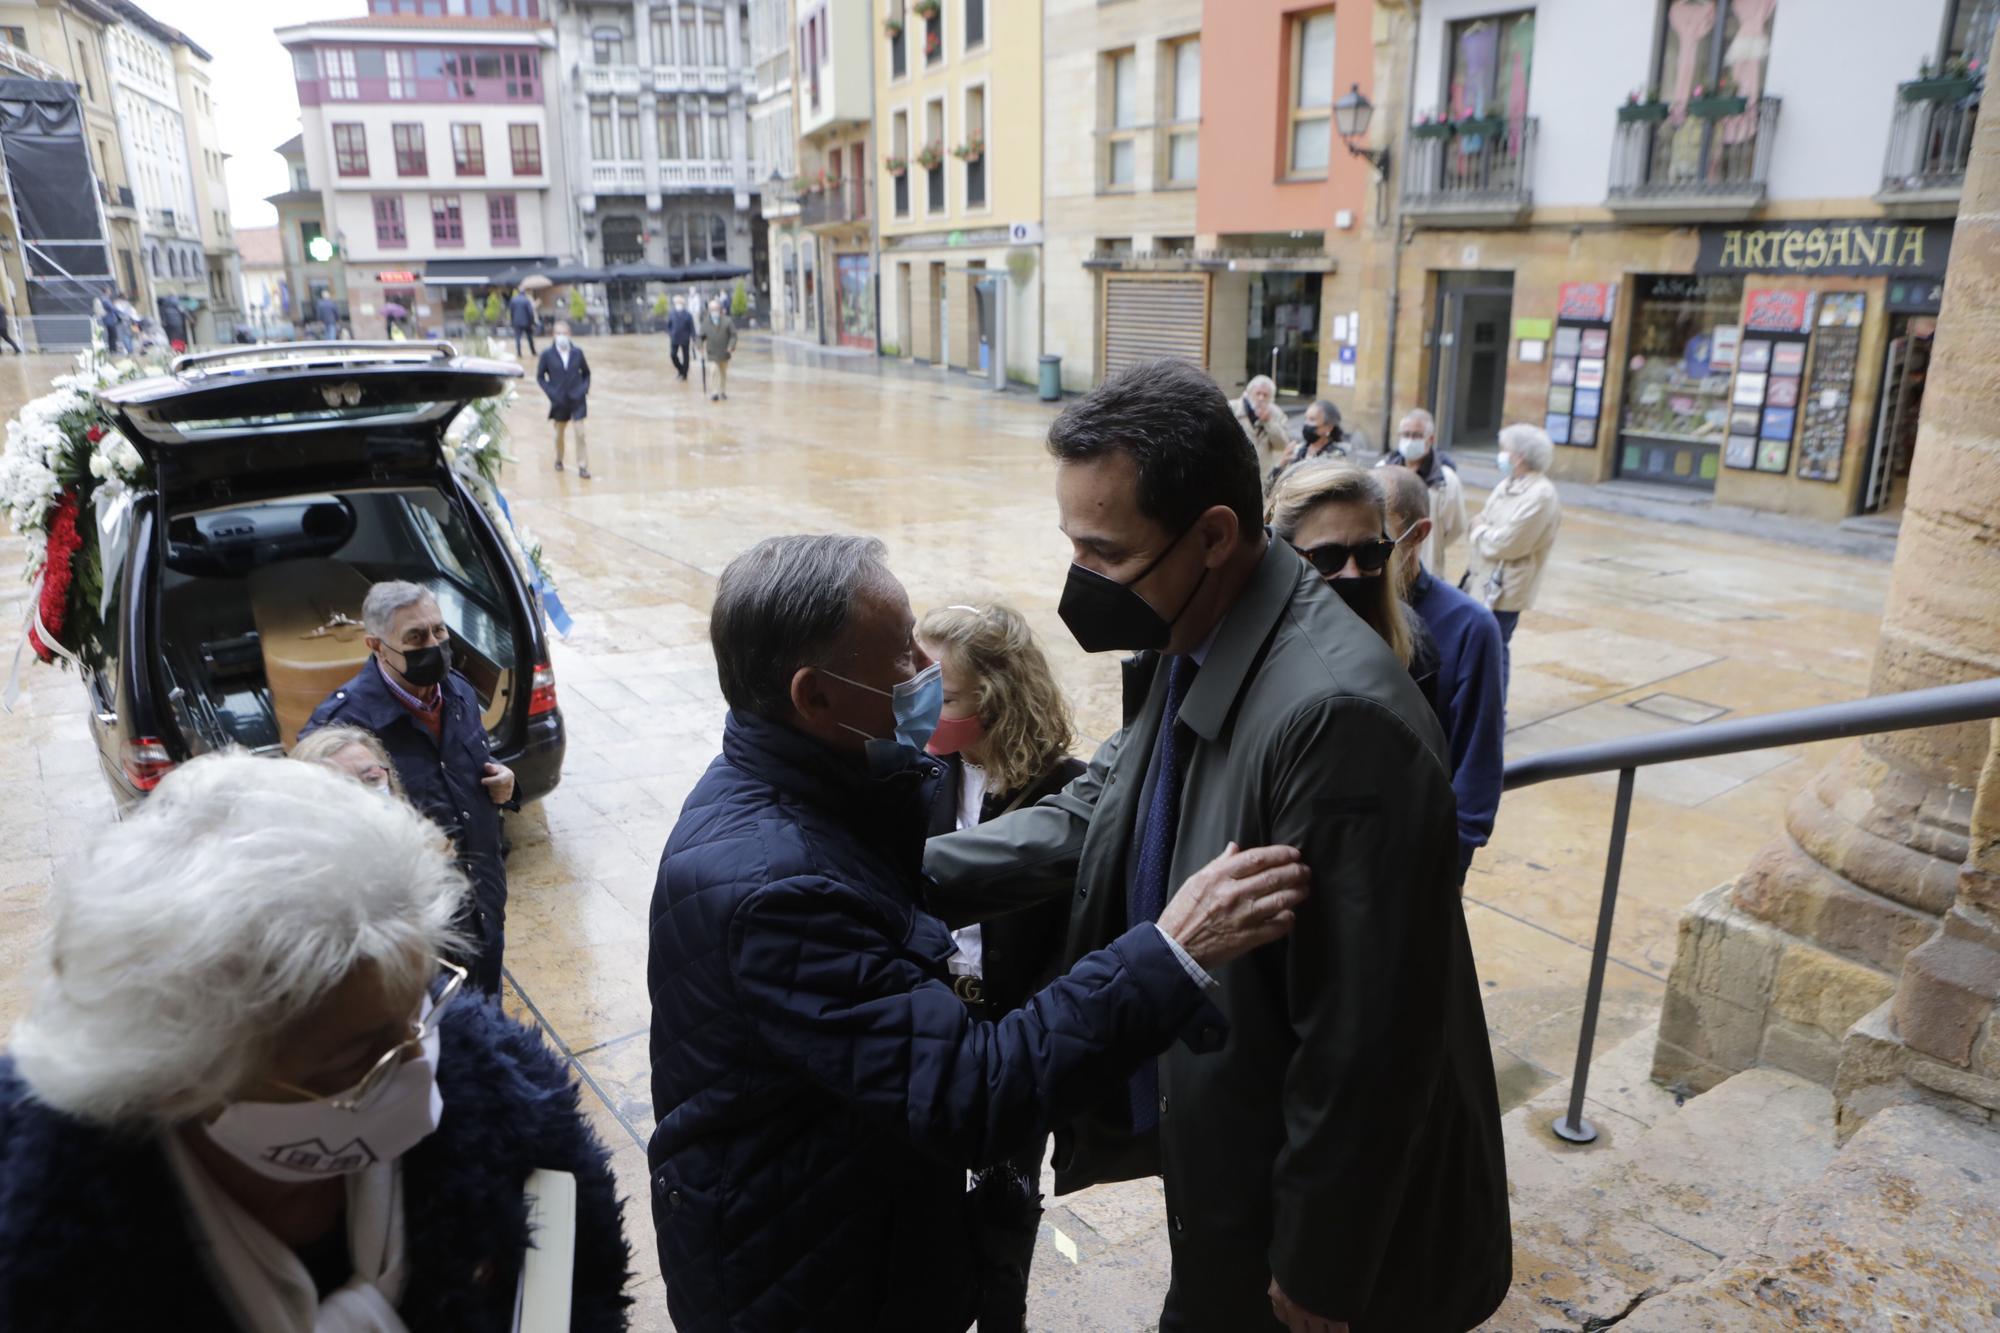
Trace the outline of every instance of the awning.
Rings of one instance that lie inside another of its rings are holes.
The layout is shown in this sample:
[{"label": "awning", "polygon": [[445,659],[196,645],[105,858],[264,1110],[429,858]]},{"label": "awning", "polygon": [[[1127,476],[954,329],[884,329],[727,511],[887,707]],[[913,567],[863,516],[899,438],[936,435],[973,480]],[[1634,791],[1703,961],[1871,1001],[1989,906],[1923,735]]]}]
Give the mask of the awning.
[{"label": "awning", "polygon": [[508,256],[427,260],[422,280],[426,286],[465,287],[509,286],[518,281],[519,277],[555,262],[552,258]]},{"label": "awning", "polygon": [[710,261],[690,264],[675,271],[672,281],[716,281],[748,276],[752,271],[749,267],[717,261]]},{"label": "awning", "polygon": [[660,281],[669,282],[681,280],[681,270],[672,267],[641,260],[618,264],[605,270],[603,276],[606,281]]}]

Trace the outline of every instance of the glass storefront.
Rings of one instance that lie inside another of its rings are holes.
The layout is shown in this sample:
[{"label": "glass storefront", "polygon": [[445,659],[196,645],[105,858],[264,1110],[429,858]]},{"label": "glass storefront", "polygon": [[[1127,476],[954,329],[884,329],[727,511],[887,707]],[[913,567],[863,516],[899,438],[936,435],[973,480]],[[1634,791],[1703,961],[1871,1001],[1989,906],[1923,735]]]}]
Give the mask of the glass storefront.
[{"label": "glass storefront", "polygon": [[1740,332],[1743,279],[1734,276],[1642,275],[1635,278],[1617,462],[1618,475],[1713,490],[1728,429],[1730,384]]}]

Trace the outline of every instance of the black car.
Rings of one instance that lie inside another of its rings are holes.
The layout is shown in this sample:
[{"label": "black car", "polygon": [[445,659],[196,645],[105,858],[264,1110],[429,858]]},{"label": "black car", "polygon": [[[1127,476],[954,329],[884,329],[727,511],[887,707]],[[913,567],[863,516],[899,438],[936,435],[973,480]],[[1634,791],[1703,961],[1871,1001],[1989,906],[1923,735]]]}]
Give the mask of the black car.
[{"label": "black car", "polygon": [[498,526],[446,461],[442,440],[449,422],[472,401],[501,393],[521,370],[511,363],[459,357],[449,344],[339,342],[246,348],[176,358],[169,375],[121,384],[99,394],[110,417],[152,466],[154,492],[139,499],[112,604],[108,660],[86,673],[102,765],[122,807],[144,797],[176,763],[228,746],[283,754],[314,707],[368,660],[360,622],[361,600],[372,583],[400,578],[433,591],[452,632],[453,665],[477,691],[495,758],[514,769],[522,799],[542,797],[558,783],[565,745],[539,594],[517,565]]}]

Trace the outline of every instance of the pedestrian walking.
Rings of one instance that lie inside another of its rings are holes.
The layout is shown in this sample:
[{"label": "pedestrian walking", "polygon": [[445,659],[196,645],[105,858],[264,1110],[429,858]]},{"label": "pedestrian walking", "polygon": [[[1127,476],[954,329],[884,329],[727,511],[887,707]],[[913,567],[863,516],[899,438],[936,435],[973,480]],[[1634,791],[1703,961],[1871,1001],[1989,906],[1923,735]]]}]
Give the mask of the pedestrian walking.
[{"label": "pedestrian walking", "polygon": [[965,1171],[1008,1159],[1195,1024],[1220,1025],[1200,978],[1284,931],[1301,899],[1302,868],[1292,848],[1235,849],[1193,872],[1161,916],[1118,933],[999,1024],[978,1020],[953,982],[948,928],[923,908],[921,861],[939,763],[922,752],[942,714],[942,673],[917,644],[909,601],[872,538],[792,535],[764,540],[729,563],[716,586],[709,631],[727,713],[721,753],[691,791],[661,859],[650,915],[652,1103],[660,1117],[649,1146],[650,1192],[670,1316],[680,1333],[797,1329],[961,1333],[976,1316],[981,1271]]},{"label": "pedestrian walking", "polygon": [[686,297],[676,294],[672,300],[672,309],[668,321],[667,331],[670,342],[670,357],[680,381],[686,382],[691,362],[691,348],[696,335],[693,315],[687,308]]},{"label": "pedestrian walking", "polygon": [[724,309],[720,298],[709,301],[707,320],[702,335],[706,362],[714,365],[717,377],[715,388],[711,395],[711,401],[727,400],[727,369],[737,343],[737,332],[732,318]]},{"label": "pedestrian walking", "polygon": [[585,422],[591,374],[588,362],[581,348],[573,345],[569,323],[558,320],[553,327],[553,346],[542,351],[538,359],[536,379],[549,401],[548,419],[554,422],[555,471],[563,471],[566,432],[573,428],[576,441],[578,477],[590,480]]},{"label": "pedestrian walking", "polygon": [[1511,662],[1511,638],[1522,613],[1533,606],[1561,521],[1561,501],[1546,472],[1553,460],[1553,444],[1543,428],[1523,423],[1511,425],[1500,431],[1497,457],[1501,480],[1488,497],[1469,534],[1468,590],[1494,612]]},{"label": "pedestrian walking", "polygon": [[1061,523],[1075,554],[1058,612],[1085,651],[1131,651],[1124,727],[1100,747],[1085,776],[1037,806],[931,840],[924,859],[934,905],[957,926],[1059,895],[1073,903],[1068,951],[1091,948],[1179,903],[1172,887],[1238,838],[1299,847],[1313,884],[1293,935],[1212,972],[1225,1020],[1204,1025],[1057,1128],[1057,1191],[1159,1172],[1164,1180],[1173,1272],[1159,1326],[1164,1333],[1273,1329],[1462,1330],[1480,1323],[1507,1294],[1511,1263],[1506,1174],[1490,1048],[1458,887],[1444,734],[1402,665],[1288,544],[1266,539],[1259,460],[1220,390],[1195,366],[1167,359],[1124,369],[1063,412],[1050,431]]},{"label": "pedestrian walking", "polygon": [[1249,380],[1242,395],[1231,404],[1235,419],[1256,450],[1262,466],[1268,468],[1281,467],[1295,442],[1284,413],[1274,403],[1276,387],[1270,376],[1258,375]]},{"label": "pedestrian walking", "polygon": [[185,351],[188,346],[188,330],[186,313],[177,297],[169,296],[160,298],[158,305],[160,330],[170,347],[177,352]]},{"label": "pedestrian walking", "polygon": [[1385,473],[1391,529],[1399,538],[1394,571],[1405,600],[1428,630],[1439,661],[1433,699],[1450,751],[1457,820],[1461,884],[1477,849],[1490,841],[1502,792],[1505,721],[1504,650],[1499,625],[1489,609],[1424,567],[1421,554],[1437,493],[1411,468],[1389,468]]},{"label": "pedestrian walking", "polygon": [[1400,420],[1396,447],[1377,465],[1412,469],[1431,491],[1430,517],[1432,524],[1422,556],[1423,565],[1436,577],[1451,582],[1448,565],[1451,548],[1466,536],[1469,523],[1462,482],[1453,460],[1436,448],[1434,419],[1429,411],[1416,407]]},{"label": "pedestrian walking", "polygon": [[525,337],[529,355],[538,356],[534,338],[538,315],[534,301],[525,291],[517,288],[509,302],[509,315],[514,338],[516,356],[520,355],[522,342]]},{"label": "pedestrian walking", "polygon": [[320,337],[324,340],[335,340],[339,333],[339,312],[327,288],[320,288],[317,293],[314,303],[314,317],[321,327]]},{"label": "pedestrian walking", "polygon": [[573,1260],[559,1278],[569,1330],[608,1333],[627,1327],[629,1261],[611,1156],[580,1109],[568,1062],[440,960],[465,885],[435,829],[411,810],[319,766],[234,753],[206,754],[174,769],[139,810],[92,833],[50,891],[50,929],[36,987],[0,1066],[0,1326],[14,1333],[175,1328],[291,1333],[510,1328],[530,1246],[551,1250],[550,1217],[531,1217],[523,1187],[537,1170],[574,1178]]},{"label": "pedestrian walking", "polygon": [[121,301],[115,289],[107,285],[98,303],[98,319],[103,330],[108,351],[120,354],[130,352],[130,327],[121,310]]},{"label": "pedestrian walking", "polygon": [[[946,765],[929,824],[932,835],[973,827],[1009,811],[1034,805],[1080,775],[1086,766],[1068,753],[1074,737],[1070,708],[1026,620],[1009,606],[994,605],[952,606],[928,612],[917,627],[919,645],[940,665],[943,694],[940,721],[928,749]],[[1024,1326],[1030,1269],[1042,1214],[1041,1171],[1049,1138],[1044,1133],[1008,1159],[975,1173],[973,1211],[982,1267],[977,1325],[979,1333],[1020,1333]],[[1059,975],[1069,916],[1067,900],[1056,900],[952,933],[958,952],[947,961],[953,983],[976,1018],[997,1022]]]}]

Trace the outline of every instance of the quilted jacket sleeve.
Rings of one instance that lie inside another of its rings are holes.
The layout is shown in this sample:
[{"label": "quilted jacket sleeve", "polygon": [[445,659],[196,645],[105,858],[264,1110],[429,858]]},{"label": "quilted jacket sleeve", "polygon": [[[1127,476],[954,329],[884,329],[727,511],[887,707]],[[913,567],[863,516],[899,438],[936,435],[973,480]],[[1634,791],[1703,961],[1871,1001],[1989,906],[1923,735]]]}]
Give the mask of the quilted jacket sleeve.
[{"label": "quilted jacket sleeve", "polygon": [[759,1039],[781,1060],[867,1118],[901,1129],[915,1145],[948,1160],[972,1167],[998,1160],[1030,1143],[1053,1123],[1079,1111],[1093,1095],[1166,1047],[1204,1005],[1204,997],[1153,925],[1138,927],[1089,956],[996,1024],[974,1022],[961,1000],[844,888],[816,879],[777,882],[748,897],[732,921],[727,948],[737,995]]}]

